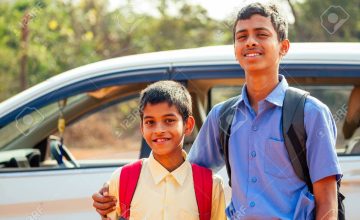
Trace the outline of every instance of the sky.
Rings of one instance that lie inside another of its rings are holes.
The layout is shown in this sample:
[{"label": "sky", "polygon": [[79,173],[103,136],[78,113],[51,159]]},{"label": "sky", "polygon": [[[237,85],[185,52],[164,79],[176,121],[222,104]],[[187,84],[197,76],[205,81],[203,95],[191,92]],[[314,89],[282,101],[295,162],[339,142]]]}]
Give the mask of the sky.
[{"label": "sky", "polygon": [[230,14],[235,14],[236,16],[236,12],[240,9],[242,5],[247,4],[252,1],[248,0],[189,0],[189,2],[194,3],[201,5],[208,10],[209,16],[216,19],[222,19],[226,18]]},{"label": "sky", "polygon": [[[215,19],[222,20],[227,18],[236,16],[236,12],[243,6],[251,2],[258,1],[265,2],[268,0],[186,0],[190,3],[202,5],[207,10],[210,17]],[[155,10],[155,6],[151,0],[133,0],[134,9],[135,7],[140,11],[145,11],[151,13]],[[115,8],[121,5],[121,2],[125,2],[127,1],[110,0],[110,8]],[[286,13],[288,13],[288,18],[290,23],[292,22],[293,18],[291,15],[289,6],[284,4],[283,8]]]}]

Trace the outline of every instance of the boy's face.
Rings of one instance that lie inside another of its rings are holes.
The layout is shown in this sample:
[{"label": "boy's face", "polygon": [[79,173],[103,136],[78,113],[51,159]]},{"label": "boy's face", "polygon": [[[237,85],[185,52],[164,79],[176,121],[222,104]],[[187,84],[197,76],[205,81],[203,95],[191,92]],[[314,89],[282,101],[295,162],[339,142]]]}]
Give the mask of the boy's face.
[{"label": "boy's face", "polygon": [[238,21],[235,30],[235,40],[234,45],[235,55],[237,60],[246,73],[263,71],[266,72],[271,72],[278,71],[278,67],[281,57],[287,53],[289,46],[289,42],[287,39],[281,42],[278,41],[278,37],[269,17],[265,17],[256,14],[247,19]]},{"label": "boy's face", "polygon": [[177,153],[181,152],[183,144],[184,136],[191,134],[194,126],[194,120],[191,115],[184,124],[182,117],[174,104],[170,106],[167,102],[161,102],[163,103],[153,104],[147,103],[143,111],[143,118],[141,126],[141,131],[144,138],[152,150],[154,156],[164,156],[168,157]]}]

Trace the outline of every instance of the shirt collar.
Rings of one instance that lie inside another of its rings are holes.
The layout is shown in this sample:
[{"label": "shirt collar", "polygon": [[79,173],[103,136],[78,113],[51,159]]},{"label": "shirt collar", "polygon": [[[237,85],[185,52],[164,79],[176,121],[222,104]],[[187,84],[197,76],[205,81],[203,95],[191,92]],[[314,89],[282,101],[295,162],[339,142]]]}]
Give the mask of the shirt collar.
[{"label": "shirt collar", "polygon": [[182,149],[182,155],[185,161],[175,170],[171,172],[170,172],[165,168],[154,158],[152,153],[150,154],[148,162],[150,171],[151,174],[155,183],[155,184],[159,184],[167,175],[172,176],[180,186],[182,186],[189,172],[189,167],[191,170],[191,165],[188,160],[186,160],[187,156],[186,152]]},{"label": "shirt collar", "polygon": [[285,97],[285,93],[288,87],[289,87],[287,82],[284,76],[279,74],[279,82],[278,84],[272,92],[267,96],[265,100],[271,103],[280,107],[284,106],[283,105],[283,102]]},{"label": "shirt collar", "polygon": [[[267,101],[271,103],[280,107],[284,106],[283,105],[283,101],[285,96],[285,93],[287,89],[289,86],[284,76],[280,74],[279,75],[279,82],[275,88],[265,99]],[[246,88],[246,84],[245,84],[242,89],[241,95],[240,95],[238,100],[237,101],[232,107],[236,107],[237,106],[242,102],[244,101],[245,104],[249,107],[250,107],[250,102],[249,102]]]},{"label": "shirt collar", "polygon": [[244,84],[244,86],[242,88],[241,94],[237,97],[239,97],[237,101],[236,101],[232,107],[234,108],[240,104],[240,103],[244,101],[247,106],[249,102],[247,96],[246,88],[246,84]]}]

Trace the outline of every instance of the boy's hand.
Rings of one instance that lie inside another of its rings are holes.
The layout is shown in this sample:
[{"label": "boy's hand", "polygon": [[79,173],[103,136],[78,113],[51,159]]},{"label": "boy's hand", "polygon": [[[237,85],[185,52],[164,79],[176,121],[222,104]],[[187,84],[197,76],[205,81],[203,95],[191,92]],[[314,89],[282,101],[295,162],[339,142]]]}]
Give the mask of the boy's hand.
[{"label": "boy's hand", "polygon": [[99,192],[93,194],[92,196],[93,202],[93,206],[100,215],[101,215],[102,219],[103,220],[109,219],[105,216],[109,213],[115,210],[116,206],[116,198],[112,196],[109,196],[109,188],[108,184],[104,184],[104,185],[100,190]]}]

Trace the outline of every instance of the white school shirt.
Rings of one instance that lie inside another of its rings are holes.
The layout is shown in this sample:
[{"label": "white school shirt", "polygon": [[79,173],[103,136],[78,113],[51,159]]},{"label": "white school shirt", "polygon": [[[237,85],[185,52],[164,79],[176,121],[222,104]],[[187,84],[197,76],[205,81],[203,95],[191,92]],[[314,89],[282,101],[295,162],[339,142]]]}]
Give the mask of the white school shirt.
[{"label": "white school shirt", "polygon": [[[141,171],[135,192],[131,203],[130,214],[130,220],[184,220],[199,220],[198,208],[195,193],[193,180],[192,167],[190,163],[186,158],[187,154],[183,150],[184,163],[174,171],[170,172],[163,167],[151,154],[148,159],[143,160]],[[212,203],[211,220],[219,220],[226,219],[225,214],[225,201],[222,181],[220,177],[213,175]],[[119,202],[119,178],[121,171],[121,167],[112,174],[109,183],[109,194],[116,197]],[[121,212],[118,201],[115,210],[107,215],[113,220],[118,220]]]}]

